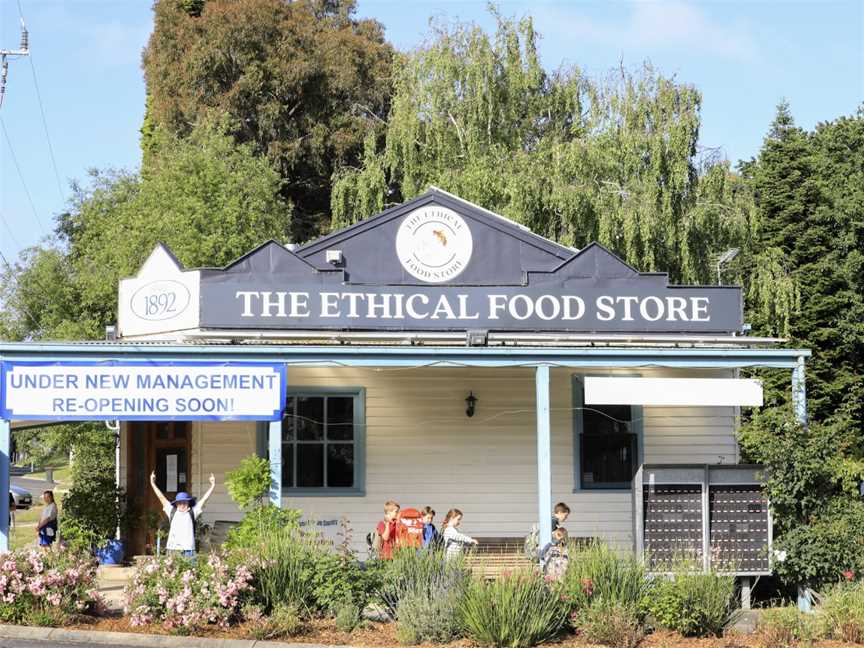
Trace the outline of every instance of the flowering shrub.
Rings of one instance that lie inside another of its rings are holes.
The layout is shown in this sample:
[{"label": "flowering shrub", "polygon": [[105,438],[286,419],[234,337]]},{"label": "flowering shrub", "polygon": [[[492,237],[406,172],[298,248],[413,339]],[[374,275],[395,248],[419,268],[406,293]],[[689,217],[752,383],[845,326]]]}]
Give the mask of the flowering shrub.
[{"label": "flowering shrub", "polygon": [[0,622],[17,623],[59,624],[64,622],[69,615],[96,611],[100,603],[95,587],[96,563],[89,557],[66,551],[41,552],[35,548],[0,554]]},{"label": "flowering shrub", "polygon": [[233,566],[220,554],[211,554],[205,558],[201,556],[196,563],[177,555],[149,559],[139,565],[125,591],[125,613],[131,616],[131,624],[139,626],[158,622],[165,628],[180,633],[187,633],[197,628],[213,624],[225,629],[233,622],[238,620],[244,594],[251,590],[252,573],[243,565]]}]

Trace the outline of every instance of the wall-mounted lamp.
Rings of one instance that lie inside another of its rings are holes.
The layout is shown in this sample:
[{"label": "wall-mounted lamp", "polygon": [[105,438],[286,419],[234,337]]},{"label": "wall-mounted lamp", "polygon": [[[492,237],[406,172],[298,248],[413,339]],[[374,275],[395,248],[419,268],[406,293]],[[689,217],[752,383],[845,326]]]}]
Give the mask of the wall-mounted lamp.
[{"label": "wall-mounted lamp", "polygon": [[475,410],[475,406],[478,399],[473,395],[473,391],[471,391],[468,396],[465,400],[467,405],[466,412],[467,417],[473,417]]}]

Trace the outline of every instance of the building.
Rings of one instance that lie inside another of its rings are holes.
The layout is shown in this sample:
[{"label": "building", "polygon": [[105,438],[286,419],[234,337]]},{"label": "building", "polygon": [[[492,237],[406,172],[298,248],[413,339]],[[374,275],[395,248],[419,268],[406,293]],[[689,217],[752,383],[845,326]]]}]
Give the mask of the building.
[{"label": "building", "polygon": [[[740,287],[668,285],[666,274],[639,272],[596,243],[577,251],[538,236],[516,223],[435,188],[415,199],[298,248],[269,241],[223,268],[184,269],[165,246],[158,246],[136,276],[120,282],[117,339],[100,343],[4,343],[0,443],[7,456],[10,422],[95,419],[120,420],[119,481],[145,507],[157,508],[147,486],[151,469],[168,494],[181,490],[202,493],[212,471],[219,485],[205,513],[205,522],[237,521],[242,516],[224,490],[224,475],[245,456],[256,452],[272,460],[272,502],[298,508],[318,522],[348,517],[355,531],[354,548],[365,553],[364,535],[381,517],[384,500],[394,499],[406,506],[463,509],[465,530],[477,537],[520,537],[539,521],[541,541],[549,537],[552,504],[564,500],[574,512],[566,525],[572,536],[604,538],[624,550],[643,546],[648,492],[656,492],[651,465],[723,472],[706,466],[740,464],[736,433],[741,407],[761,405],[761,384],[738,376],[743,367],[789,368],[798,415],[805,419],[804,362],[810,351],[783,348],[779,340],[745,336]],[[128,540],[141,551],[147,536],[141,528]],[[8,465],[0,465],[0,486],[8,480]],[[707,512],[698,524],[710,536]]]}]

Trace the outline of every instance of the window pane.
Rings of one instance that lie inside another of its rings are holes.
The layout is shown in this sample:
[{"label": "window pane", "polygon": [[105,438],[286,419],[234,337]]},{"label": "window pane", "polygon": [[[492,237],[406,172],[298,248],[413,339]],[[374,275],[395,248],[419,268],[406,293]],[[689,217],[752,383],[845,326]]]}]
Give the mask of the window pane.
[{"label": "window pane", "polygon": [[351,397],[327,397],[327,438],[331,440],[353,440],[353,419],[354,399]]},{"label": "window pane", "polygon": [[286,406],[284,415],[282,421],[281,431],[283,443],[286,442],[295,440],[295,426],[296,428],[294,398],[289,397],[286,401]]},{"label": "window pane", "polygon": [[354,484],[354,448],[353,444],[328,444],[327,449],[327,479],[329,487],[352,487]]},{"label": "window pane", "polygon": [[294,446],[290,444],[283,444],[282,449],[282,486],[285,488],[289,488],[294,487]]},{"label": "window pane", "polygon": [[584,434],[581,439],[581,454],[582,486],[590,489],[592,485],[615,484],[629,484],[634,474],[634,469],[637,439],[635,434],[614,434],[600,435]]},{"label": "window pane", "polygon": [[323,440],[324,406],[324,397],[301,396],[296,398],[297,424],[296,422],[297,438],[300,440]]},{"label": "window pane", "polygon": [[628,405],[585,405],[583,412],[583,430],[585,434],[599,434],[604,435],[612,433],[626,433],[630,431],[631,414],[632,408]]},{"label": "window pane", "polygon": [[296,446],[297,456],[297,487],[320,487],[324,486],[324,444],[299,444]]}]

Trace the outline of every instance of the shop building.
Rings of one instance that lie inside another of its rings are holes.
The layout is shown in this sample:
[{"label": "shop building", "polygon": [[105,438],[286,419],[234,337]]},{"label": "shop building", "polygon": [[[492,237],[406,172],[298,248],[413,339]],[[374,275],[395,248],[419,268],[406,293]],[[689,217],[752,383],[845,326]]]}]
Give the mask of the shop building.
[{"label": "shop building", "polygon": [[[105,342],[3,343],[3,420],[0,432],[0,486],[8,481],[9,428],[38,421],[103,419],[119,421],[119,482],[140,506],[158,509],[148,487],[151,469],[165,491],[204,492],[211,471],[219,484],[204,514],[204,522],[225,524],[242,518],[224,488],[224,474],[253,452],[271,458],[273,503],[299,508],[314,521],[351,520],[355,548],[365,555],[365,535],[381,517],[384,500],[393,499],[405,506],[462,509],[465,529],[476,537],[521,537],[539,521],[541,541],[549,537],[552,505],[563,500],[573,511],[566,525],[572,536],[603,538],[623,550],[642,550],[651,531],[671,542],[685,520],[706,542],[733,541],[752,559],[758,551],[765,561],[742,574],[767,572],[767,506],[752,483],[757,470],[740,465],[736,434],[742,408],[762,405],[761,384],[739,376],[741,368],[787,368],[799,418],[806,419],[804,363],[810,351],[783,347],[781,340],[747,336],[739,286],[670,286],[666,274],[639,272],[596,243],[575,251],[534,234],[521,225],[434,188],[424,195],[299,248],[269,241],[223,268],[185,269],[164,246],[157,246],[136,276],[120,281],[117,338]],[[711,527],[717,498],[707,490],[715,482],[727,489],[747,484],[753,521]],[[674,504],[665,518],[652,499],[665,485],[693,485],[709,473],[702,491],[689,490],[693,512]],[[127,539],[134,551],[142,551],[149,537],[140,527]],[[717,549],[678,533],[706,556]]]}]

